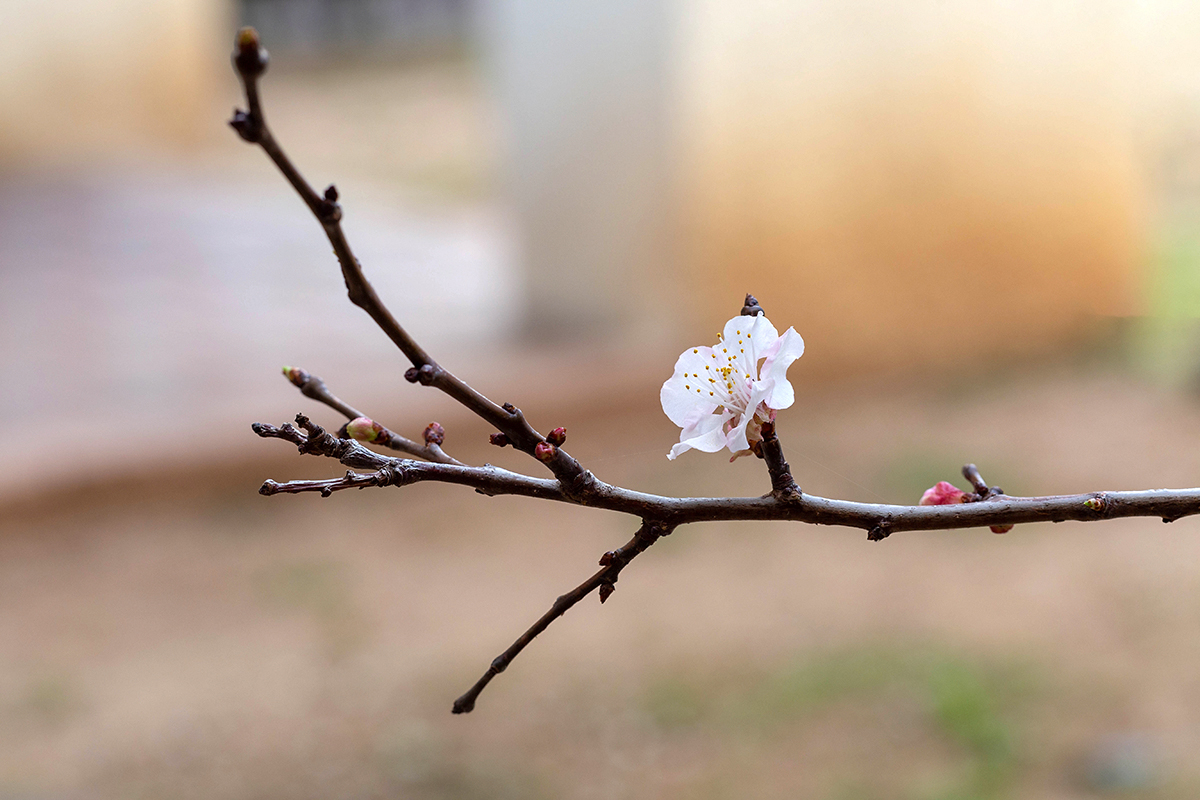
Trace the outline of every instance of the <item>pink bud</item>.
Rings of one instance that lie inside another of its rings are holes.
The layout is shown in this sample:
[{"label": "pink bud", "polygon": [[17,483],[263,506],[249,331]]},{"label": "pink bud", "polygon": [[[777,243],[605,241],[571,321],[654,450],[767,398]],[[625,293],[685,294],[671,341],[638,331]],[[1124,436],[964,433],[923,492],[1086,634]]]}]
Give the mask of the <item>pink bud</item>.
[{"label": "pink bud", "polygon": [[918,504],[924,506],[933,505],[958,504],[964,502],[967,494],[948,482],[940,481],[937,484],[924,492]]},{"label": "pink bud", "polygon": [[566,431],[565,427],[557,427],[551,431],[547,436],[547,441],[556,446],[560,446],[566,442]]},{"label": "pink bud", "polygon": [[441,445],[444,441],[445,433],[443,426],[439,423],[435,421],[430,423],[424,431],[424,439],[427,444],[436,445]]},{"label": "pink bud", "polygon": [[365,417],[359,417],[350,421],[346,426],[346,432],[354,440],[371,443],[375,442],[381,438],[384,432],[383,427],[369,418]]},{"label": "pink bud", "polygon": [[554,459],[557,449],[555,446],[547,442],[539,442],[534,449],[534,457],[545,463]]}]

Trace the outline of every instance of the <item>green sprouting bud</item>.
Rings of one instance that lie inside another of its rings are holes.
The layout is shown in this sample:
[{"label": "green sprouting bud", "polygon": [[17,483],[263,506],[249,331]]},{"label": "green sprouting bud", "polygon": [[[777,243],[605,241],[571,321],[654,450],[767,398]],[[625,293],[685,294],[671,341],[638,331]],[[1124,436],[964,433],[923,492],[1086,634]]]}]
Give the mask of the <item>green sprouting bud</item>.
[{"label": "green sprouting bud", "polygon": [[381,425],[366,417],[358,417],[346,424],[346,432],[353,440],[371,443],[378,441],[384,436],[385,430]]}]

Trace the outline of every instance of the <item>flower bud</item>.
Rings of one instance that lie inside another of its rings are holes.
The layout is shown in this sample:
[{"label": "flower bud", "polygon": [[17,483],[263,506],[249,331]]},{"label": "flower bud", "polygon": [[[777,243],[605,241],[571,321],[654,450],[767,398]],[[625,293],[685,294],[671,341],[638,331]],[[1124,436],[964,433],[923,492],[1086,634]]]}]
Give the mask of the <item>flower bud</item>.
[{"label": "flower bud", "polygon": [[602,605],[612,594],[615,590],[615,585],[612,583],[601,583],[599,587],[599,597]]},{"label": "flower bud", "polygon": [[268,55],[266,50],[262,48],[258,33],[253,27],[242,27],[238,32],[236,40],[236,47],[233,58],[235,66],[242,75],[249,76],[256,76],[261,74],[266,70],[268,62]]},{"label": "flower bud", "polygon": [[490,435],[489,440],[491,444],[499,447],[503,447],[509,444],[509,440],[504,433],[494,433]]},{"label": "flower bud", "polygon": [[417,383],[420,376],[419,370],[415,367],[410,367],[405,371],[404,376],[405,380],[411,383]]},{"label": "flower bud", "polygon": [[346,432],[352,439],[363,442],[372,443],[384,437],[384,427],[367,417],[358,417],[346,424]]},{"label": "flower bud", "polygon": [[990,526],[990,531],[996,534],[1003,534],[1008,532],[1013,529],[1014,525],[1009,524],[1007,525],[998,525]]},{"label": "flower bud", "polygon": [[918,504],[924,506],[933,505],[958,504],[964,502],[967,494],[948,482],[940,481],[932,487],[924,492]]},{"label": "flower bud", "polygon": [[547,441],[556,446],[560,446],[566,442],[566,431],[565,427],[557,427],[550,432],[547,437]]},{"label": "flower bud", "polygon": [[546,464],[554,459],[558,449],[554,445],[547,442],[539,442],[534,449],[534,457]]},{"label": "flower bud", "polygon": [[429,424],[424,431],[424,439],[427,445],[440,445],[444,442],[445,434],[443,426],[439,423],[435,421]]},{"label": "flower bud", "polygon": [[295,386],[300,387],[307,383],[311,376],[304,369],[288,366],[283,366],[282,372]]}]

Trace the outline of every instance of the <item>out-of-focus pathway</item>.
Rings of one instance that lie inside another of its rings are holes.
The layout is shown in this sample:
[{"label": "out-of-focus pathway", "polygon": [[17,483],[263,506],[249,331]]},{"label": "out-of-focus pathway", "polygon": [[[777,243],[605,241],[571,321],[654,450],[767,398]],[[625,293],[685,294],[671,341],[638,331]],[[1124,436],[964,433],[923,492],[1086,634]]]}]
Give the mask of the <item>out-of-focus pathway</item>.
[{"label": "out-of-focus pathway", "polygon": [[[170,454],[224,449],[245,438],[250,419],[295,413],[297,397],[278,377],[281,364],[300,364],[328,379],[334,389],[363,404],[403,386],[401,357],[365,314],[347,302],[338,267],[320,229],[291,190],[247,149],[252,165],[238,173],[168,168],[55,176],[27,175],[0,183],[0,416],[0,493],[18,492],[32,483]],[[387,189],[362,183],[343,188],[349,233],[370,278],[403,322],[431,348],[456,354],[456,362],[478,360],[483,343],[502,338],[515,321],[518,297],[502,224],[487,208],[459,206],[420,211]]]}]

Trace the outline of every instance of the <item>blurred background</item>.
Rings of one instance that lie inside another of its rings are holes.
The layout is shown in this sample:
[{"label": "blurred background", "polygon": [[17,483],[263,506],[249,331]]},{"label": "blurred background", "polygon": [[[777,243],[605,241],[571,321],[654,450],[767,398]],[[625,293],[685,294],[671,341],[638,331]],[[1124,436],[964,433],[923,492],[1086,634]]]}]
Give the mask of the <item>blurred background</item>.
[{"label": "blurred background", "polygon": [[0,798],[909,798],[913,800],[1200,796],[1200,528],[1195,520],[1021,526],[1002,538],[983,531],[899,535],[871,545],[860,532],[791,525],[695,525],[661,542],[632,567],[604,607],[586,601],[539,639],[463,718],[448,709],[499,652],[633,530],[623,517],[429,485],[335,496],[259,497],[261,480],[336,476],[337,466],[251,436],[250,421],[283,422],[302,410],[331,427],[342,422],[278,376],[285,363],[322,375],[335,393],[410,437],[438,418],[457,458],[538,472],[529,460],[486,446],[488,430],[440,396],[403,382],[404,359],[347,298],[320,228],[263,155],[225,126],[241,97],[227,57],[237,25],[255,24],[273,58],[262,88],[274,132],[314,185],[338,184],[350,239],[384,301],[439,360],[496,400],[517,402],[540,430],[567,425],[570,450],[604,480],[671,494],[761,494],[768,486],[761,463],[692,453],[671,464],[663,457],[679,434],[658,408],[658,389],[684,347],[708,342],[753,291],[778,327],[796,326],[809,350],[790,372],[799,397],[779,423],[795,476],[809,493],[906,504],[971,460],[1011,494],[1200,485],[1200,7],[1175,0],[1052,3],[614,0],[590,5],[527,0],[8,0],[0,5],[0,616]]}]

